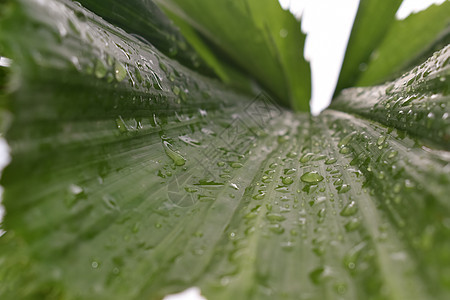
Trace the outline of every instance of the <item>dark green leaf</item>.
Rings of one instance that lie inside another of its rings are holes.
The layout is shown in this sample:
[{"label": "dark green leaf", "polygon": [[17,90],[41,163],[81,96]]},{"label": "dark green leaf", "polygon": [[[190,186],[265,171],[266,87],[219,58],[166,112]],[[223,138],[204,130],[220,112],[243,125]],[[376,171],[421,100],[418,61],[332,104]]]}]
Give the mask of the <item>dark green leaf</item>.
[{"label": "dark green leaf", "polygon": [[433,53],[450,43],[450,2],[448,1],[439,6],[433,5],[426,10],[410,16],[404,20],[396,20],[382,42],[371,56],[366,69],[361,75],[356,84],[359,86],[365,86],[382,83],[387,79],[391,79],[407,69],[421,63]]},{"label": "dark green leaf", "polygon": [[450,99],[449,95],[450,89],[449,81],[450,71],[450,45],[435,54],[423,64],[406,73],[398,80],[383,85],[370,88],[355,88],[346,90],[336,99],[331,107],[340,110],[360,115],[377,121],[386,125],[407,131],[413,135],[419,136],[445,148],[446,151],[450,150],[450,137],[449,114]]},{"label": "dark green leaf", "polygon": [[278,2],[273,0],[262,0],[230,1],[226,0],[210,1],[172,0],[174,1],[156,1],[169,10],[182,18],[201,33],[220,49],[232,60],[247,72],[252,75],[264,86],[269,90],[283,103],[291,106],[298,110],[309,111],[310,89],[310,68],[303,56],[303,51],[305,35],[301,33],[299,22],[287,11],[282,10]]},{"label": "dark green leaf", "polygon": [[383,40],[385,35],[390,29],[395,19],[395,14],[403,0],[377,1],[379,0],[360,0],[357,13],[351,33],[337,85],[335,91],[335,96],[343,89],[353,86],[357,81],[360,75],[365,69],[372,53]]},{"label": "dark green leaf", "polygon": [[80,0],[78,2],[111,23],[122,28],[129,33],[138,35],[137,37],[148,41],[162,52],[168,56],[176,59],[185,65],[193,69],[208,75],[213,75],[211,70],[192,48],[179,31],[173,24],[156,5],[152,0],[129,0],[125,1],[117,0]]},{"label": "dark green leaf", "polygon": [[229,86],[231,86],[243,91],[251,91],[252,82],[248,76],[226,61],[221,60],[219,56],[205,41],[199,33],[190,25],[181,18],[169,11],[168,14],[172,20],[176,20],[176,23],[182,33],[193,47],[200,55],[203,59],[214,71],[223,82]]}]

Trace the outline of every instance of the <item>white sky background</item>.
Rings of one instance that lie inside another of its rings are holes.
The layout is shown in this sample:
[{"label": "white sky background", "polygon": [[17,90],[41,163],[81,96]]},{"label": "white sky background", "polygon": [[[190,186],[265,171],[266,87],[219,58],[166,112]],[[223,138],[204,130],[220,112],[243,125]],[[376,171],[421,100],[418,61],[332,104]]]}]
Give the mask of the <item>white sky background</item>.
[{"label": "white sky background", "polygon": [[[310,61],[312,72],[312,92],[311,109],[313,114],[317,114],[329,105],[337,81],[354,18],[356,14],[359,0],[279,0],[283,8],[290,8],[293,13],[297,16],[302,16],[302,31],[308,33],[305,48],[305,56]],[[412,12],[416,12],[424,9],[434,3],[442,3],[446,0],[404,0],[397,13],[397,18],[402,19],[406,17]]]},{"label": "white sky background", "polygon": [[[350,31],[357,10],[358,0],[279,0],[283,8],[290,8],[295,15],[302,16],[302,30],[308,33],[305,49],[305,56],[310,60],[312,71],[312,102],[311,108],[313,113],[317,114],[329,105],[338,77]],[[442,3],[446,0],[404,0],[397,14],[397,18],[402,19],[406,17],[412,12],[423,10],[433,3]],[[180,294],[166,297],[165,300],[205,300],[197,288],[191,288]],[[0,134],[0,172],[9,161],[8,146]],[[3,217],[4,211],[1,201],[2,188],[0,186],[0,224]],[[0,59],[0,65],[9,65],[10,61]],[[0,228],[0,237],[3,232]]]}]

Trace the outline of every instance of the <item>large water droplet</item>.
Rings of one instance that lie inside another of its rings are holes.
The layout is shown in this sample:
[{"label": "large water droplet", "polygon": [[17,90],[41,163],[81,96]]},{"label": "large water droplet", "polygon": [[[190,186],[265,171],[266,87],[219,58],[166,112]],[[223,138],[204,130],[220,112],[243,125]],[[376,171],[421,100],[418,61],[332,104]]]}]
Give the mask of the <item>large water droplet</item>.
[{"label": "large water droplet", "polygon": [[317,183],[323,180],[325,178],[316,171],[314,171],[305,173],[301,176],[301,180],[306,183]]},{"label": "large water droplet", "polygon": [[120,82],[125,79],[125,78],[127,74],[126,68],[118,61],[115,61],[114,66],[114,73],[115,79],[119,82]]},{"label": "large water droplet", "polygon": [[167,141],[163,141],[163,145],[165,152],[169,158],[171,158],[175,164],[175,165],[179,166],[183,166],[185,164],[186,160],[181,154],[174,150],[172,145],[168,142]]},{"label": "large water droplet", "polygon": [[293,181],[292,177],[288,176],[284,177],[282,177],[282,183],[286,185],[289,185],[293,183]]}]

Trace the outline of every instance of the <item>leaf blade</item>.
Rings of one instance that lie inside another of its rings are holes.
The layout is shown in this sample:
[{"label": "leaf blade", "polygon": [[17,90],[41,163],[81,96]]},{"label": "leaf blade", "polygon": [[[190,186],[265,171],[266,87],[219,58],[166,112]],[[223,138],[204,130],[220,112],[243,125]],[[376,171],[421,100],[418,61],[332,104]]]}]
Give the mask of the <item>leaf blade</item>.
[{"label": "leaf blade", "polygon": [[[159,4],[185,20],[222,50],[228,57],[253,76],[270,91],[285,105],[290,105],[301,111],[308,111],[310,94],[310,72],[309,65],[303,57],[303,48],[305,37],[300,30],[300,25],[289,12],[283,11],[276,1],[266,0],[262,3],[254,1],[217,1],[213,3],[206,1],[158,1]],[[266,20],[264,16],[269,16],[271,20]]]},{"label": "leaf blade", "polygon": [[335,96],[343,89],[353,86],[362,72],[361,68],[367,63],[373,50],[375,50],[386,34],[394,21],[396,12],[403,0],[390,1],[386,1],[381,4],[377,1],[365,0],[361,0],[358,9],[350,36],[340,73],[337,85],[335,89]]},{"label": "leaf blade", "polygon": [[440,49],[448,43],[449,27],[450,4],[448,1],[438,5],[432,5],[424,11],[411,15],[404,20],[396,20],[376,51],[376,55],[374,55],[368,63],[367,69],[362,73],[356,84],[358,86],[365,86],[383,83],[386,79],[390,79],[399,75],[407,69],[421,63],[422,58],[427,58],[434,52]]}]

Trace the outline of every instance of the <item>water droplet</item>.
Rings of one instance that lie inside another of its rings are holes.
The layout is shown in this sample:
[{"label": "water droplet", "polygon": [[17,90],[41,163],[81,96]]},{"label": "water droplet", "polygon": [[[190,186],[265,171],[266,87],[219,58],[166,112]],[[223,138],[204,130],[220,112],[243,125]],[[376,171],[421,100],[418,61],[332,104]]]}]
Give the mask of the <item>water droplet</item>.
[{"label": "water droplet", "polygon": [[288,30],[284,28],[282,28],[279,33],[281,38],[286,38],[288,34]]},{"label": "water droplet", "polygon": [[289,176],[285,176],[287,177],[282,177],[282,183],[286,185],[289,185],[293,183],[293,179]]},{"label": "water droplet", "polygon": [[230,165],[231,167],[236,169],[239,168],[243,167],[243,164],[238,162],[234,162],[230,163]]},{"label": "water droplet", "polygon": [[105,65],[102,61],[98,59],[95,64],[95,71],[94,73],[97,78],[101,78],[105,77],[107,73],[107,69]]},{"label": "water droplet", "polygon": [[68,189],[68,194],[65,200],[66,205],[70,208],[71,207],[79,200],[85,197],[84,191],[83,188],[77,185],[73,184],[71,184]]},{"label": "water droplet", "polygon": [[380,136],[377,140],[377,145],[380,146],[385,142],[386,138],[386,136]]},{"label": "water droplet", "polygon": [[93,261],[91,262],[91,266],[93,269],[97,269],[99,267],[99,263],[97,261]]},{"label": "water droplet", "polygon": [[358,209],[355,201],[350,201],[342,210],[340,213],[341,216],[350,216],[355,215]]},{"label": "water droplet", "polygon": [[80,186],[73,184],[72,183],[69,187],[70,192],[74,195],[81,195],[79,194],[83,193],[83,188],[80,187]]},{"label": "water droplet", "polygon": [[198,189],[190,187],[186,187],[184,188],[186,192],[190,193],[194,193],[198,191]]},{"label": "water droplet", "polygon": [[357,218],[352,218],[351,220],[344,225],[346,231],[349,232],[353,231],[359,228],[361,224],[360,220]]},{"label": "water droplet", "polygon": [[289,193],[289,190],[287,186],[277,186],[274,190],[281,193]]},{"label": "water droplet", "polygon": [[239,190],[239,189],[238,185],[234,183],[230,183],[230,185],[233,189],[238,190]]},{"label": "water droplet", "polygon": [[270,224],[269,226],[269,230],[275,233],[276,234],[280,234],[284,233],[285,229],[278,223],[274,224]]},{"label": "water droplet", "polygon": [[114,66],[114,76],[117,81],[120,82],[125,79],[125,78],[127,74],[126,68],[118,61],[115,61]]},{"label": "water droplet", "polygon": [[397,151],[394,150],[390,151],[387,157],[390,159],[391,159],[397,156],[398,152],[398,151]]},{"label": "water droplet", "polygon": [[167,141],[163,141],[163,145],[165,152],[169,158],[171,158],[175,164],[175,165],[179,166],[183,166],[186,162],[186,160],[181,154],[174,150],[172,145],[168,142]]},{"label": "water droplet", "polygon": [[347,154],[350,153],[350,148],[346,147],[342,147],[339,152],[339,153],[343,154]]},{"label": "water droplet", "polygon": [[347,284],[343,283],[335,283],[333,287],[336,293],[340,295],[344,295],[347,291],[348,287],[347,288]]},{"label": "water droplet", "polygon": [[296,169],[294,168],[290,168],[288,169],[284,169],[284,171],[283,171],[285,175],[290,175],[296,172]]},{"label": "water droplet", "polygon": [[262,200],[265,196],[265,191],[258,191],[260,192],[252,197],[252,198],[256,200]]},{"label": "water droplet", "polygon": [[344,146],[346,146],[350,141],[356,133],[355,131],[342,138],[338,144],[338,147],[341,148]]},{"label": "water droplet", "polygon": [[336,189],[338,190],[338,194],[342,194],[348,192],[351,188],[351,186],[347,184],[343,184],[339,186]]},{"label": "water droplet", "polygon": [[274,169],[279,165],[276,163],[271,163],[269,166],[269,168]]},{"label": "water droplet", "polygon": [[307,153],[305,154],[301,157],[299,161],[302,163],[304,163],[309,162],[314,155],[313,153]]},{"label": "water droplet", "polygon": [[359,256],[362,250],[367,245],[363,242],[350,249],[349,251],[344,257],[343,262],[344,266],[350,270],[354,270],[356,268],[356,264]]},{"label": "water droplet", "polygon": [[268,213],[267,212],[266,217],[270,222],[276,222],[274,223],[284,221],[286,218],[280,214],[276,213]]},{"label": "water droplet", "polygon": [[248,213],[243,217],[247,219],[252,219],[257,217],[258,216],[258,212],[256,211],[252,211]]},{"label": "water droplet", "polygon": [[311,172],[304,173],[301,177],[301,180],[306,183],[316,183],[320,182],[325,178],[318,173],[319,172],[313,171]]},{"label": "water droplet", "polygon": [[116,125],[118,129],[121,133],[125,133],[129,132],[136,131],[138,126],[137,121],[134,119],[133,119],[126,121],[120,116],[118,116],[118,118],[114,121],[116,121]]},{"label": "water droplet", "polygon": [[103,196],[103,199],[104,203],[108,209],[113,210],[114,210],[118,211],[119,209],[118,203],[117,203],[116,199],[112,196],[108,194],[107,194]]},{"label": "water droplet", "polygon": [[315,269],[309,273],[309,276],[312,282],[316,285],[320,285],[326,278],[330,276],[330,270],[326,267],[320,267]]},{"label": "water droplet", "polygon": [[179,87],[175,86],[172,88],[173,93],[178,96],[179,95],[181,90],[180,89]]},{"label": "water droplet", "polygon": [[287,153],[287,157],[290,158],[294,158],[298,156],[297,152],[293,151],[291,151]]},{"label": "water droplet", "polygon": [[162,70],[167,73],[168,70],[166,65],[162,62],[160,62],[159,65]]},{"label": "water droplet", "polygon": [[337,160],[336,158],[330,158],[326,160],[325,163],[326,165],[330,165],[335,163]]}]

